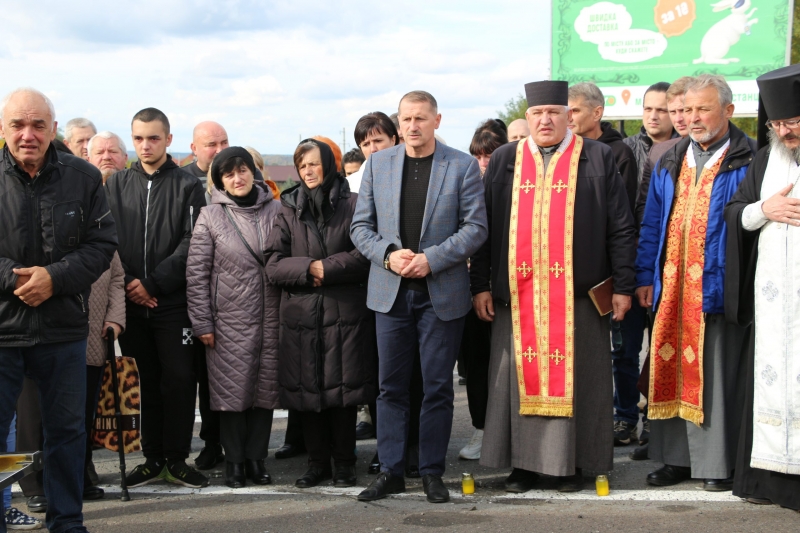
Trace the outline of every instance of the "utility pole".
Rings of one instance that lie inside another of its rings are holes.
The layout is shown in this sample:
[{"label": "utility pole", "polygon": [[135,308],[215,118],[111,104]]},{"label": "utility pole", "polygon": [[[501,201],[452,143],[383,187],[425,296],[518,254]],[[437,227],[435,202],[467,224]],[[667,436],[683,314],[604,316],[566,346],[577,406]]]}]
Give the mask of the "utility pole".
[{"label": "utility pole", "polygon": [[344,127],[342,130],[342,142],[341,146],[343,154],[347,152],[347,150],[346,145],[347,147],[346,138],[346,131]]}]

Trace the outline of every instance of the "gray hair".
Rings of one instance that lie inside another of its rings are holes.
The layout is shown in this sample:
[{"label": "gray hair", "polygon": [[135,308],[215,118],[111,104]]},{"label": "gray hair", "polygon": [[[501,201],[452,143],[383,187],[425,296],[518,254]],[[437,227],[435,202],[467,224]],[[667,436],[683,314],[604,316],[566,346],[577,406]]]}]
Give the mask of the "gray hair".
[{"label": "gray hair", "polygon": [[723,108],[732,103],[732,92],[724,77],[720,75],[702,74],[686,82],[685,90],[684,94],[690,91],[699,91],[712,86],[717,91],[720,104]]},{"label": "gray hair", "polygon": [[66,124],[65,129],[65,133],[64,137],[66,141],[70,141],[72,137],[72,133],[73,129],[78,128],[84,128],[88,127],[91,128],[94,134],[97,134],[97,130],[94,124],[89,120],[85,118],[80,117],[69,120]]},{"label": "gray hair", "polygon": [[583,98],[583,99],[591,108],[600,107],[604,107],[605,98],[603,94],[600,90],[594,83],[586,82],[582,83],[579,83],[569,87],[568,94],[569,99]]},{"label": "gray hair", "polygon": [[50,112],[52,121],[55,122],[56,117],[54,105],[48,97],[39,90],[29,87],[20,87],[10,92],[4,97],[0,106],[0,120],[3,119],[5,108],[12,97],[20,93],[25,93],[37,95],[43,99],[48,107]]},{"label": "gray hair", "polygon": [[[119,147],[122,152],[127,154],[127,150],[125,145],[121,137],[112,132],[108,131],[103,131],[98,133],[97,133],[89,140],[87,148],[88,153],[91,154],[92,147],[95,139],[99,137],[104,139],[111,140],[113,139],[117,141]],[[73,126],[76,127],[87,127],[85,126]],[[78,120],[77,118],[72,120]]]},{"label": "gray hair", "polygon": [[406,100],[417,103],[423,102],[427,102],[433,109],[434,113],[438,113],[438,104],[436,100],[433,95],[425,91],[420,90],[416,90],[405,94],[401,99],[400,102],[401,103]]}]

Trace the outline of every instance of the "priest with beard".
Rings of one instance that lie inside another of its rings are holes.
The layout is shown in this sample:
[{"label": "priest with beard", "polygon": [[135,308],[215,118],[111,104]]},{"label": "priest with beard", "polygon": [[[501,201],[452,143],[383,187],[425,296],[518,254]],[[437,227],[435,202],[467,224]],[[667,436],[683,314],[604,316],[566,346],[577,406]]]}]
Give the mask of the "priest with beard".
[{"label": "priest with beard", "polygon": [[650,426],[649,457],[665,465],[647,476],[647,483],[657,486],[670,486],[691,478],[702,479],[705,491],[731,491],[742,409],[743,367],[742,351],[747,333],[744,328],[725,322],[726,233],[722,211],[743,179],[754,156],[755,143],[729,121],[734,109],[731,90],[722,76],[703,74],[690,81],[685,88],[684,105],[690,136],[681,140],[663,155],[653,170],[641,228],[636,260],[637,280],[636,294],[642,306],[654,307],[650,357],[648,403]]},{"label": "priest with beard", "polygon": [[582,470],[606,472],[613,469],[613,440],[610,431],[613,419],[611,361],[609,347],[609,324],[590,299],[589,290],[608,279],[605,305],[613,307],[613,320],[621,321],[630,307],[634,286],[635,226],[625,189],[610,147],[570,132],[567,81],[541,81],[525,85],[528,107],[526,116],[531,135],[498,148],[492,155],[484,177],[490,237],[471,261],[471,280],[474,310],[480,319],[493,323],[489,375],[489,396],[480,464],[497,468],[514,468],[505,485],[508,492],[524,492],[533,488],[541,474],[559,477],[559,491],[568,492],[583,490]]},{"label": "priest with beard", "polygon": [[759,122],[768,128],[768,145],[761,148],[738,190],[724,210],[729,233],[728,246],[729,275],[726,279],[726,313],[728,320],[744,325],[753,323],[754,331],[749,343],[744,410],[732,493],[756,504],[776,504],[800,511],[800,337],[797,333],[800,329],[800,162],[800,65],[792,65],[763,75],[757,79],[761,98]]}]

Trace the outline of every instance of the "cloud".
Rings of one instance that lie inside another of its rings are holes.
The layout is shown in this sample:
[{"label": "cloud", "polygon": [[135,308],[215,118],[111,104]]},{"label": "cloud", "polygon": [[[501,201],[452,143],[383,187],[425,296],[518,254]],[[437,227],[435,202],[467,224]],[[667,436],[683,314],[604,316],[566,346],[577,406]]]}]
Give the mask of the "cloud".
[{"label": "cloud", "polygon": [[0,70],[9,74],[0,81],[0,94],[22,85],[35,86],[53,98],[60,123],[76,116],[88,116],[100,127],[126,136],[133,113],[147,106],[159,107],[170,117],[174,136],[173,151],[187,152],[193,125],[200,120],[215,119],[227,127],[232,143],[253,145],[265,153],[291,153],[301,135],[322,134],[340,140],[343,127],[348,148],[353,146],[352,129],[360,116],[373,110],[395,111],[400,96],[411,89],[427,89],[438,98],[443,116],[440,134],[452,145],[465,150],[479,121],[492,116],[529,81],[545,78],[549,66],[547,32],[531,31],[549,26],[549,2],[538,0],[525,3],[502,1],[489,5],[471,0],[438,2],[409,1],[399,4],[364,2],[233,2],[140,0],[135,2],[85,2],[83,11],[71,11],[71,4],[43,1],[34,7],[4,6],[5,45],[0,53]]}]

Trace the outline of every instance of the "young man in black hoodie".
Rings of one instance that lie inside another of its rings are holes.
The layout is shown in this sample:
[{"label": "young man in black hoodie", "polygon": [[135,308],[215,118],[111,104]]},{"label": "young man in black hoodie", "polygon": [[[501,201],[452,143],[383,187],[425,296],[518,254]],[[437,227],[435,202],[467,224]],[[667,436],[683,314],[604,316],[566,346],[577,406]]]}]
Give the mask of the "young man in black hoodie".
[{"label": "young man in black hoodie", "polygon": [[127,477],[128,487],[140,486],[160,479],[193,488],[207,486],[208,479],[186,464],[190,449],[194,419],[196,380],[194,363],[195,343],[187,310],[185,269],[192,229],[205,200],[202,184],[194,177],[181,170],[166,152],[172,140],[168,118],[156,108],[146,108],[135,114],[132,123],[132,140],[139,160],[128,169],[112,175],[106,185],[111,210],[117,223],[120,256],[125,270],[128,330],[119,338],[123,353],[136,359],[141,376],[142,446],[146,462],[136,467]]},{"label": "young man in black hoodie", "polygon": [[[643,340],[645,312],[633,298],[631,309],[622,322],[612,322],[613,345],[612,356],[612,366],[615,385],[614,400],[614,445],[627,445],[637,440],[638,434],[639,409],[638,404],[640,395],[636,386],[639,376],[639,354]],[[569,127],[575,134],[607,144],[611,149],[619,171],[622,177],[632,213],[634,212],[638,183],[638,167],[634,152],[623,140],[622,135],[611,127],[610,123],[602,121],[604,110],[604,96],[597,86],[591,83],[581,83],[569,87],[569,106],[572,111],[572,118]]]}]

